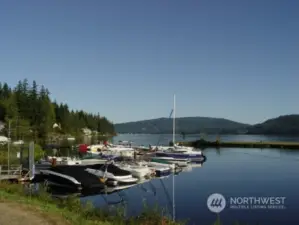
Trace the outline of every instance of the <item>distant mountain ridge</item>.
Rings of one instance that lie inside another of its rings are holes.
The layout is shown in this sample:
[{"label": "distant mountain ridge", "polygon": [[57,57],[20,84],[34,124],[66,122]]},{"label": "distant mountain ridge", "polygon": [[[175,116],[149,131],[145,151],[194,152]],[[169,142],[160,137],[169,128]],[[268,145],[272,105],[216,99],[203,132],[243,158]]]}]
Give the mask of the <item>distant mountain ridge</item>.
[{"label": "distant mountain ridge", "polygon": [[[180,133],[183,132],[187,134],[198,133],[204,132],[207,133],[234,133],[245,129],[250,125],[246,124],[240,123],[226,119],[221,118],[201,117],[182,117],[180,118],[176,118],[176,133]],[[146,133],[150,134],[165,133],[172,133],[172,128],[173,120],[170,118],[159,118],[157,119],[145,120],[133,122],[114,124],[115,128],[118,133]]]},{"label": "distant mountain ridge", "polygon": [[[202,117],[186,117],[176,118],[176,133],[180,133],[184,132],[186,134],[204,133],[211,134],[251,134],[286,135],[299,135],[299,114],[292,114],[290,115],[285,115],[270,119],[265,121],[265,122],[253,125],[238,122],[222,118]],[[172,126],[173,120],[169,118],[160,118],[156,119],[146,120],[139,121],[115,124],[115,128],[118,133],[128,133],[161,134],[172,133]]]},{"label": "distant mountain ridge", "polygon": [[280,135],[299,135],[299,115],[297,114],[293,114],[289,115],[283,115],[275,118],[269,119],[262,123],[257,124],[249,127],[248,130],[248,134],[259,134]]}]

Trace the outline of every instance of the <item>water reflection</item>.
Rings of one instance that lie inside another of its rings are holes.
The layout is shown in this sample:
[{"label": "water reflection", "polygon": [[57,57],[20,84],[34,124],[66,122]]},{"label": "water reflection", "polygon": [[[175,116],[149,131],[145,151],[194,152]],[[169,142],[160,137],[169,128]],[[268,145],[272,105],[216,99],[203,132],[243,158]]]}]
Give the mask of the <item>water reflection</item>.
[{"label": "water reflection", "polygon": [[[55,187],[47,187],[47,191],[52,194],[53,197],[58,198],[66,198],[71,195],[81,198],[82,202],[85,203],[91,201],[93,205],[97,207],[104,208],[108,206],[118,206],[120,205],[129,209],[131,209],[127,212],[130,216],[135,209],[136,211],[136,207],[131,208],[132,203],[145,201],[150,203],[150,204],[154,201],[160,205],[166,205],[166,208],[169,208],[172,204],[170,196],[172,193],[172,188],[169,182],[173,175],[169,175],[168,177],[155,178],[151,180],[144,180],[136,185],[132,185],[113,187],[106,187],[105,189],[92,193],[88,193],[68,192],[64,189]],[[175,177],[184,176],[184,174],[192,172],[194,169],[198,169],[203,166],[203,162],[201,163],[191,164],[184,168],[179,172],[175,174]],[[45,185],[37,183],[35,184],[31,184],[26,186],[27,194],[37,194]],[[142,205],[139,209],[143,209]]]}]

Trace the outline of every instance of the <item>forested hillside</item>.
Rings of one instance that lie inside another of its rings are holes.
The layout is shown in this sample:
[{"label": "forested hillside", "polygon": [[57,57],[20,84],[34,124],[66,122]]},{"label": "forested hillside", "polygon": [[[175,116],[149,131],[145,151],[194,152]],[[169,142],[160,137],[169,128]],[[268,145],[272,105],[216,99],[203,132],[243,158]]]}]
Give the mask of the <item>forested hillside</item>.
[{"label": "forested hillside", "polygon": [[[50,93],[48,89],[42,85],[40,87],[34,80],[31,86],[26,79],[22,81],[19,81],[16,87],[12,88],[5,83],[0,84],[0,121],[4,121],[6,125],[2,132],[7,136],[8,121],[10,121],[11,127],[11,137],[17,140],[24,139],[38,140],[40,142],[44,142],[50,134],[54,133],[67,134],[78,134],[82,132],[82,128],[88,128],[103,133],[114,134],[114,125],[104,117],[100,117],[100,115],[95,115],[82,111],[72,111],[67,104],[63,103],[52,102],[50,98]],[[59,126],[52,126],[56,124]]]},{"label": "forested hillside", "polygon": [[253,126],[248,129],[248,134],[260,134],[281,135],[299,135],[299,115],[292,114],[294,115],[285,115],[274,118],[267,120],[264,122]]},{"label": "forested hillside", "polygon": [[[201,117],[183,117],[181,118],[176,118],[176,132],[178,133],[182,132],[186,134],[199,133],[203,132],[206,133],[220,133],[224,134],[227,133],[232,134],[237,133],[241,130],[246,129],[249,125],[221,118]],[[173,120],[169,118],[158,118],[160,119],[147,120],[132,122],[117,124],[115,124],[115,128],[117,132],[122,133],[146,133],[150,134],[155,133],[172,133]]]}]

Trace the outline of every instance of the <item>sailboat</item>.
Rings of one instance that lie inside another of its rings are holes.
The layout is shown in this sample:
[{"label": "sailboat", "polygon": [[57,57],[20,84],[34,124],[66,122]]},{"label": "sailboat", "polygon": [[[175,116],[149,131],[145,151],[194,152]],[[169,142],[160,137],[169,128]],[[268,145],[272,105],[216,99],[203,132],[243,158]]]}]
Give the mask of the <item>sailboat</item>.
[{"label": "sailboat", "polygon": [[203,161],[205,160],[205,156],[203,155],[201,151],[194,151],[192,148],[188,147],[180,146],[176,145],[175,140],[175,127],[176,129],[175,122],[175,95],[174,97],[173,120],[173,138],[172,143],[173,141],[173,146],[167,148],[169,149],[161,150],[160,150],[156,152],[156,157],[153,158],[154,161],[159,162],[158,160],[163,160],[170,161],[174,164],[174,161],[180,161],[180,163],[185,163],[190,161],[194,162]]}]

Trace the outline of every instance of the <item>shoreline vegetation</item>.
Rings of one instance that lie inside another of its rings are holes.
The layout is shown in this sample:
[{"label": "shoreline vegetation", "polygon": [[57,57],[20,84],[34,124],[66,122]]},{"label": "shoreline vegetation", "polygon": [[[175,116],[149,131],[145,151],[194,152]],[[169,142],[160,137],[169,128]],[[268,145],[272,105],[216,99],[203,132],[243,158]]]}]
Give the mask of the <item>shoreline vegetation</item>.
[{"label": "shoreline vegetation", "polygon": [[0,136],[3,135],[14,140],[32,141],[43,146],[48,143],[56,143],[62,140],[60,139],[75,138],[77,142],[83,142],[84,136],[96,136],[96,138],[104,139],[115,134],[114,126],[112,122],[108,120],[105,116],[98,114],[94,114],[88,113],[82,110],[70,110],[68,104],[60,103],[51,100],[49,90],[42,85],[38,85],[34,80],[31,85],[30,85],[27,79],[19,81],[15,88],[9,87],[7,83],[0,83]]},{"label": "shoreline vegetation", "polygon": [[[179,221],[173,221],[167,214],[167,212],[158,206],[150,208],[144,203],[144,207],[143,212],[137,217],[124,218],[124,207],[118,207],[112,212],[107,209],[100,209],[94,208],[90,202],[83,204],[79,201],[81,200],[75,196],[69,196],[62,199],[54,198],[41,187],[38,193],[25,193],[22,184],[15,184],[4,182],[0,182],[0,204],[3,203],[8,204],[12,203],[14,212],[17,206],[26,212],[34,212],[35,215],[41,215],[48,223],[46,224],[61,225],[141,225],[186,225],[189,220]],[[215,221],[210,225],[225,225],[221,221],[219,213],[215,217]],[[230,225],[237,225],[248,224],[246,223],[240,223],[237,221]],[[20,224],[27,225],[24,221],[20,221]],[[2,225],[10,225],[10,221],[8,223]],[[29,225],[33,225],[31,221]]]},{"label": "shoreline vegetation", "polygon": [[[144,206],[143,211],[139,216],[126,218],[124,216],[124,207],[120,207],[116,208],[112,211],[107,208],[105,209],[98,209],[93,207],[92,203],[89,202],[82,204],[79,198],[71,195],[64,198],[54,198],[47,192],[43,188],[39,188],[38,193],[29,192],[25,192],[22,184],[9,183],[5,182],[0,182],[0,203],[11,204],[14,206],[10,209],[14,211],[18,208],[26,212],[32,212],[32,215],[38,216],[42,216],[44,221],[54,225],[133,225],[186,225],[189,220],[179,221],[173,221],[170,217],[168,212],[157,206],[149,208],[145,203]],[[219,214],[216,214],[215,222],[210,225],[224,225],[220,220]],[[32,221],[28,224],[24,222],[23,217],[21,221],[17,222],[16,224],[30,225],[34,224]],[[232,224],[235,225],[242,225],[238,221]],[[10,219],[7,224],[2,225],[10,225]]]},{"label": "shoreline vegetation", "polygon": [[80,199],[73,196],[69,196],[63,199],[56,199],[42,189],[40,189],[38,194],[32,194],[24,192],[23,186],[19,184],[2,183],[0,185],[0,202],[11,202],[15,204],[19,204],[29,211],[34,211],[46,213],[48,217],[52,217],[58,220],[53,224],[92,225],[155,225],[159,224],[164,225],[182,225],[186,222],[175,222],[168,218],[164,212],[157,207],[151,208],[145,207],[143,212],[138,217],[124,218],[123,213],[123,209],[120,207],[113,212],[111,212],[107,209],[95,209],[91,203],[81,204]]}]

